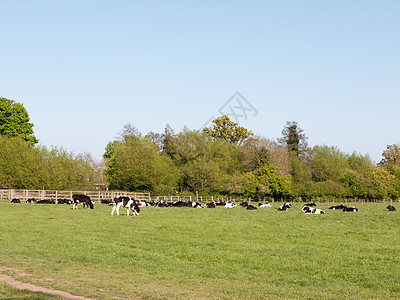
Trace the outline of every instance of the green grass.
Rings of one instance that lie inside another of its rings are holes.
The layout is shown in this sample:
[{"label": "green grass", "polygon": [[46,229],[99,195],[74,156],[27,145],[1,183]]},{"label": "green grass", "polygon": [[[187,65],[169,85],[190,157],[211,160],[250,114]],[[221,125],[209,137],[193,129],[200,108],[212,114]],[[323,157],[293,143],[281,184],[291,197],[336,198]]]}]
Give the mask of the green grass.
[{"label": "green grass", "polygon": [[278,203],[271,208],[248,211],[240,207],[229,209],[156,208],[148,207],[142,209],[140,216],[126,216],[126,210],[121,209],[121,216],[110,216],[111,208],[105,205],[96,205],[94,210],[82,209],[72,211],[71,206],[63,205],[13,204],[4,201],[0,205],[0,266],[14,268],[29,274],[22,277],[11,271],[7,272],[17,279],[47,287],[63,290],[73,294],[102,299],[132,299],[136,297],[147,299],[394,299],[400,299],[400,212],[388,212],[383,204],[358,204],[360,211],[356,213],[346,213],[328,210],[324,203],[318,206],[326,211],[326,215],[306,215],[301,212],[301,204],[296,204],[287,212],[277,212]]}]

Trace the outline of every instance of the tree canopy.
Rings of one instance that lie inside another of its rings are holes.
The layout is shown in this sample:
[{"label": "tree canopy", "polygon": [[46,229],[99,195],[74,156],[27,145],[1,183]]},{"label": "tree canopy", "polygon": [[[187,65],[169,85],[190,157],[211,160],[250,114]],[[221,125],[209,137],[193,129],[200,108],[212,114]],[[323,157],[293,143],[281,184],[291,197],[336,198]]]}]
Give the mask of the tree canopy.
[{"label": "tree canopy", "polygon": [[33,124],[29,122],[30,120],[28,113],[22,104],[5,98],[0,98],[0,135],[4,136],[13,137],[20,137],[26,141],[30,147],[34,145],[34,144],[38,143],[38,139],[33,135]]},{"label": "tree canopy", "polygon": [[210,128],[207,127],[203,128],[203,132],[209,135],[215,139],[224,139],[232,143],[241,143],[245,141],[248,137],[253,135],[252,131],[238,125],[238,123],[231,121],[227,115],[224,115],[212,121],[214,127]]}]

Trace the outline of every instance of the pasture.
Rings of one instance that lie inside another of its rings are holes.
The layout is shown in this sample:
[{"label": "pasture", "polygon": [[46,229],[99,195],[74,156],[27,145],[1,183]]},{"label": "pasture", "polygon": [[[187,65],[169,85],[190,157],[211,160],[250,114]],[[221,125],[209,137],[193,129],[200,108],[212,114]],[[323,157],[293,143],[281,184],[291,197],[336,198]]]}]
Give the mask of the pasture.
[{"label": "pasture", "polygon": [[[385,204],[357,204],[361,211],[354,213],[328,210],[327,204],[317,205],[327,213],[320,215],[306,215],[301,210],[302,205],[296,202],[288,212],[277,212],[278,202],[271,207],[249,211],[239,206],[232,209],[220,207],[209,209],[143,207],[139,216],[126,216],[126,209],[121,209],[121,216],[111,215],[111,207],[96,203],[94,210],[84,209],[72,210],[72,206],[0,202],[0,265],[2,272],[22,281],[66,291],[72,294],[100,299],[370,299],[400,299],[400,212],[387,212]],[[0,283],[0,297],[11,293],[9,287]]]}]

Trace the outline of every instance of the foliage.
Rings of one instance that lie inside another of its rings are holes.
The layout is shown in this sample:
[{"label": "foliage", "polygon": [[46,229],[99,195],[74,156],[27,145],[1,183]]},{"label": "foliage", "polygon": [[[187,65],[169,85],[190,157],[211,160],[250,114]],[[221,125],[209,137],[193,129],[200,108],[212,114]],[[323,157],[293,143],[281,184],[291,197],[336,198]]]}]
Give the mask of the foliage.
[{"label": "foliage", "polygon": [[16,137],[20,137],[26,141],[30,147],[39,142],[33,134],[33,124],[29,122],[30,120],[28,113],[22,104],[5,98],[0,98],[0,136]]},{"label": "foliage", "polygon": [[171,193],[177,183],[177,172],[170,158],[160,155],[156,145],[147,137],[138,136],[127,136],[124,141],[113,144],[113,150],[106,164],[106,168],[104,173],[108,179],[110,189],[115,189],[133,191],[148,191],[156,193]]},{"label": "foliage", "polygon": [[50,149],[42,146],[31,148],[28,143],[21,138],[0,136],[0,187],[4,188],[27,189],[73,189],[90,188],[92,184],[99,181],[95,171],[95,164],[93,160],[89,160],[87,156],[82,155],[76,156],[62,148],[58,148],[54,147]]},{"label": "foliage", "polygon": [[223,139],[235,144],[238,143],[243,143],[248,137],[253,135],[252,131],[248,130],[243,127],[239,126],[238,123],[231,121],[227,115],[224,115],[212,121],[214,127],[210,128],[207,127],[203,128],[203,132],[215,139]]},{"label": "foliage", "polygon": [[287,121],[285,126],[282,132],[282,137],[278,139],[281,145],[285,146],[290,153],[294,153],[297,157],[305,158],[309,150],[307,139],[308,139],[305,134],[303,129],[299,127],[297,122],[293,121],[291,122]]},{"label": "foliage", "polygon": [[400,146],[395,144],[391,144],[393,145],[388,145],[386,150],[383,151],[382,155],[383,157],[379,164],[381,166],[386,166],[390,165],[400,167]]}]

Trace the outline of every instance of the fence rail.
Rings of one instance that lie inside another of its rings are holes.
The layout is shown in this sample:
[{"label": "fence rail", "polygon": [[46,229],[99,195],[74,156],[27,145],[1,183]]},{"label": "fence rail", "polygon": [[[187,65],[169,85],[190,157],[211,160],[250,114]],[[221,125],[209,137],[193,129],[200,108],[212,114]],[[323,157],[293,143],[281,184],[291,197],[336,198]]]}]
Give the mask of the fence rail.
[{"label": "fence rail", "polygon": [[141,193],[121,191],[70,191],[48,190],[30,190],[0,189],[0,200],[17,198],[25,201],[32,198],[39,200],[49,199],[51,200],[64,199],[68,199],[72,200],[72,194],[83,194],[87,195],[94,201],[100,201],[104,199],[113,199],[119,196],[129,196],[134,198],[138,200],[150,200],[150,193]]}]

